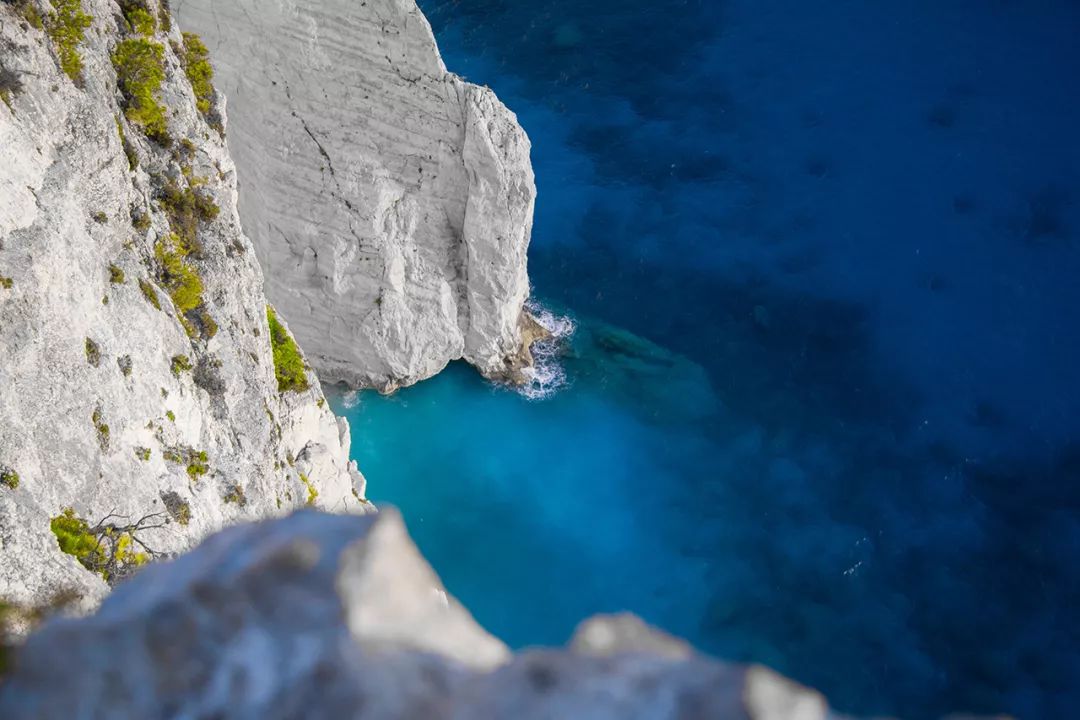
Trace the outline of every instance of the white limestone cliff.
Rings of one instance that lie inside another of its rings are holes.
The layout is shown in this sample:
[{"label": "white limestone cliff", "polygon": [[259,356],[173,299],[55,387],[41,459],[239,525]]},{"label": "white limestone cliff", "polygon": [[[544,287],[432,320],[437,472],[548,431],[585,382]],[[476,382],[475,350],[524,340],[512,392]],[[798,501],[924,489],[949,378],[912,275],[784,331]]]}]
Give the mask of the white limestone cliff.
[{"label": "white limestone cliff", "polygon": [[[327,409],[316,377],[308,372],[309,390],[280,393],[269,338],[262,273],[237,217],[235,171],[223,139],[197,109],[191,86],[178,58],[182,41],[179,29],[158,28],[148,40],[162,47],[165,75],[158,98],[167,111],[169,148],[149,140],[124,114],[111,54],[121,40],[135,37],[114,0],[83,0],[81,7],[92,19],[78,48],[84,65],[81,87],[59,68],[56,42],[26,19],[34,11],[47,18],[51,6],[42,0],[0,3],[0,72],[18,81],[0,104],[0,475],[0,599],[37,603],[54,592],[73,590],[92,601],[107,591],[103,580],[60,549],[49,522],[68,508],[92,525],[103,518],[156,518],[140,539],[161,556],[184,550],[210,532],[239,520],[278,514],[307,503],[336,511],[366,512],[363,478],[349,459],[349,426]],[[203,285],[201,306],[184,318],[170,300],[156,248],[171,232],[163,195],[170,188],[193,192],[218,207],[198,224],[198,249],[188,261]],[[217,96],[212,119],[224,122],[224,97]]]},{"label": "white limestone cliff", "polygon": [[240,215],[267,276],[267,296],[283,311],[316,370],[326,380],[390,390],[432,376],[454,359],[465,358],[489,378],[518,380],[530,361],[528,348],[539,330],[523,307],[529,293],[526,262],[535,193],[528,138],[513,115],[489,89],[467,83],[445,69],[428,23],[413,0],[296,0],[268,3],[251,0],[172,0],[180,25],[201,34],[211,51],[221,90],[229,97],[231,121],[229,144],[238,168],[241,190]]}]

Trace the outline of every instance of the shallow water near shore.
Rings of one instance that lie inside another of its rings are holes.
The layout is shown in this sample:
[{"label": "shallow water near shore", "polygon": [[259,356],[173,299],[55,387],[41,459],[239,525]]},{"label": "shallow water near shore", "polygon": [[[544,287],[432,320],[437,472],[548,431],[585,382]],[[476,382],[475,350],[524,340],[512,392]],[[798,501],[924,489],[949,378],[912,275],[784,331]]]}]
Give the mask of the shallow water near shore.
[{"label": "shallow water near shore", "polygon": [[464,365],[388,398],[363,392],[353,408],[332,392],[331,403],[353,423],[353,449],[374,500],[400,505],[416,539],[446,583],[486,627],[515,646],[562,643],[588,613],[627,609],[721,657],[763,662],[824,691],[840,710],[928,718],[950,711],[1009,712],[1028,719],[1068,717],[1080,700],[1080,281],[1080,102],[1075,91],[1080,6],[1060,0],[1019,3],[950,0],[879,6],[847,0],[822,7],[782,2],[681,0],[507,3],[490,0],[422,0],[449,68],[496,90],[531,134],[539,194],[530,269],[536,295],[577,324],[542,400],[490,385]]}]

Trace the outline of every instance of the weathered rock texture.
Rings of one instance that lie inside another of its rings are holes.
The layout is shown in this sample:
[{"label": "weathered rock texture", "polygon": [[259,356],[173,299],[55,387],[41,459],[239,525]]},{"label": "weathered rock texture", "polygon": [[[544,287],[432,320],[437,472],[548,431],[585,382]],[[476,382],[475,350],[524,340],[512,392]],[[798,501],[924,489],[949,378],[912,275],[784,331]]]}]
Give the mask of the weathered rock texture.
[{"label": "weathered rock texture", "polygon": [[361,518],[302,511],[286,519],[227,529],[178,561],[148,568],[109,597],[95,616],[78,620],[57,620],[33,635],[17,657],[15,672],[0,689],[0,716],[44,720],[190,718],[373,720],[408,718],[471,720],[573,718],[577,720],[838,720],[822,696],[761,667],[728,665],[697,654],[687,644],[651,629],[632,616],[597,617],[581,626],[568,650],[535,650],[513,657],[450,597],[409,539],[395,510]]},{"label": "weathered rock texture", "polygon": [[[60,551],[49,520],[69,507],[92,524],[110,513],[134,519],[157,512],[167,524],[142,536],[151,548],[164,554],[184,550],[211,531],[240,519],[272,515],[311,502],[326,509],[363,511],[363,479],[348,459],[349,427],[327,409],[314,374],[308,392],[279,394],[268,335],[262,275],[251,244],[241,230],[236,209],[235,171],[222,138],[197,111],[192,90],[171,43],[180,43],[180,30],[158,31],[153,39],[164,46],[166,75],[159,97],[167,109],[170,150],[153,143],[123,117],[110,52],[128,31],[113,0],[82,0],[83,10],[94,18],[79,49],[85,66],[82,89],[59,69],[53,41],[21,18],[18,4],[0,3],[0,65],[23,86],[0,105],[0,428],[0,471],[19,481],[0,485],[0,598],[35,603],[55,591],[73,589],[92,600],[105,593],[103,580]],[[167,177],[180,187],[196,186],[220,208],[215,219],[201,223],[196,236],[203,249],[190,260],[204,284],[204,309],[219,330],[188,336],[163,286],[154,244],[170,231],[160,198]],[[118,122],[138,165],[130,170],[118,129]],[[155,309],[139,284],[148,282],[161,306]],[[200,451],[206,453],[206,472],[190,467]],[[48,4],[35,0],[31,4],[45,14]],[[188,358],[174,368],[174,356]]]},{"label": "weathered rock texture", "polygon": [[269,3],[253,0],[172,0],[181,25],[202,34],[210,48],[223,92],[230,98],[231,127],[229,144],[240,172],[240,213],[267,275],[267,295],[284,313],[322,378],[389,390],[437,374],[449,361],[463,357],[490,378],[516,378],[526,364],[534,326],[523,307],[529,293],[526,262],[535,194],[528,139],[514,116],[489,89],[472,85],[446,71],[428,23],[413,0],[299,0]]}]

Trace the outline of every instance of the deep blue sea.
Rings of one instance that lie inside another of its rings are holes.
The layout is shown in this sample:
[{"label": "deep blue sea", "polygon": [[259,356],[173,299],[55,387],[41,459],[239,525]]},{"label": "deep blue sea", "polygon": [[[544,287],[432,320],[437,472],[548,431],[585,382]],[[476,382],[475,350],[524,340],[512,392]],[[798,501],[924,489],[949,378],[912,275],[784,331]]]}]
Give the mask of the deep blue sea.
[{"label": "deep blue sea", "polygon": [[450,69],[495,89],[531,135],[539,193],[530,263],[535,299],[576,328],[545,367],[565,373],[564,386],[541,400],[489,385],[464,365],[389,398],[363,392],[348,409],[354,449],[373,499],[401,506],[414,536],[450,588],[485,626],[515,646],[564,643],[581,617],[625,608],[723,658],[760,661],[824,691],[839,710],[925,719],[950,711],[1010,712],[1026,720],[1076,717],[1080,687],[1080,4],[1072,0],[911,0],[907,2],[738,0],[422,0]]}]

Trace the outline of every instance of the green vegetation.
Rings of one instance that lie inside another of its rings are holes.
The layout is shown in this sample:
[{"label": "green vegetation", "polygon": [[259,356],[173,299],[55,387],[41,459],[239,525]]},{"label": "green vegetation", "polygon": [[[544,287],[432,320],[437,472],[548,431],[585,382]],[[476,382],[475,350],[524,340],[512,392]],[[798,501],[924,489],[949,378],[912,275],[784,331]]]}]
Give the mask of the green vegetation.
[{"label": "green vegetation", "polygon": [[172,28],[171,10],[169,0],[159,0],[159,11],[158,15],[160,24],[162,28],[165,32],[169,32]]},{"label": "green vegetation", "polygon": [[151,449],[149,448],[139,446],[134,449],[135,456],[140,460],[144,462],[149,462],[151,455]]},{"label": "green vegetation", "polygon": [[139,286],[142,293],[146,300],[156,309],[160,311],[162,308],[157,293],[152,284],[143,279],[139,279]]},{"label": "green vegetation", "polygon": [[319,494],[314,485],[305,474],[300,473],[299,476],[307,490],[306,506],[313,506]]},{"label": "green vegetation", "polygon": [[132,524],[118,525],[103,521],[92,527],[69,507],[50,521],[50,527],[62,551],[74,557],[87,569],[98,574],[108,582],[118,580],[149,561],[154,554],[137,536],[143,530],[162,527],[163,523],[153,523],[157,515],[147,516]]},{"label": "green vegetation", "polygon": [[160,492],[160,496],[166,509],[175,521],[184,526],[188,525],[192,517],[190,505],[187,501],[183,500],[177,492],[173,491]]},{"label": "green vegetation", "polygon": [[44,24],[41,16],[35,5],[28,0],[22,0],[21,4],[21,13],[24,19],[34,28],[38,30],[44,30]]},{"label": "green vegetation", "polygon": [[60,61],[60,67],[76,85],[81,87],[82,81],[83,62],[77,46],[84,40],[85,30],[91,25],[92,17],[82,12],[81,0],[51,0],[55,11],[49,17],[46,26],[46,31],[53,42]]},{"label": "green vegetation", "polygon": [[183,36],[183,51],[181,60],[185,73],[191,84],[196,100],[196,106],[199,112],[211,119],[211,126],[222,133],[220,121],[215,118],[210,118],[215,96],[214,88],[212,83],[214,72],[209,60],[209,52],[199,36],[193,33],[185,32]]},{"label": "green vegetation", "polygon": [[110,441],[110,427],[104,422],[101,410],[99,408],[94,410],[92,417],[92,421],[97,433],[99,445],[103,452],[108,452]]},{"label": "green vegetation", "polygon": [[178,236],[171,234],[167,241],[159,240],[155,247],[155,255],[160,267],[164,284],[169,295],[181,316],[181,321],[189,336],[193,337],[197,334],[194,327],[184,315],[198,308],[203,302],[202,296],[203,288],[201,279],[196,271],[187,260],[188,251]]},{"label": "green vegetation", "polygon": [[209,470],[207,453],[204,451],[193,452],[190,456],[186,470],[191,480],[196,481]]},{"label": "green vegetation", "polygon": [[135,170],[138,166],[138,157],[134,147],[128,140],[125,133],[122,122],[118,116],[115,119],[118,132],[122,147],[128,162],[129,170]]},{"label": "green vegetation", "polygon": [[187,187],[181,187],[177,181],[168,177],[163,180],[160,193],[159,204],[169,220],[171,230],[180,238],[186,251],[198,256],[203,251],[197,235],[200,222],[211,222],[218,216],[220,209],[206,192],[194,189],[205,182],[198,178],[190,178],[190,166],[184,166],[188,183]]},{"label": "green vegetation", "polygon": [[123,270],[114,264],[109,265],[110,282],[114,284],[123,284],[125,281],[125,274]]},{"label": "green vegetation", "polygon": [[148,213],[133,208],[132,215],[132,225],[134,229],[144,234],[151,226],[151,219]]},{"label": "green vegetation", "polygon": [[243,489],[240,485],[231,485],[223,496],[223,502],[230,504],[237,504],[243,508],[246,504],[246,498]]},{"label": "green vegetation", "polygon": [[141,38],[123,40],[116,47],[112,55],[112,62],[117,72],[119,86],[123,96],[125,115],[129,121],[141,127],[147,136],[163,145],[168,145],[171,141],[169,137],[165,109],[155,98],[165,76],[164,61],[164,47],[160,44]]},{"label": "green vegetation", "polygon": [[197,481],[209,471],[208,456],[205,451],[197,451],[192,448],[178,446],[169,448],[163,451],[163,458],[169,462],[186,465],[186,471],[192,481]]},{"label": "green vegetation", "polygon": [[97,211],[92,214],[92,219],[99,224],[103,224],[107,223],[108,219],[107,214],[101,211]]},{"label": "green vegetation", "polygon": [[50,527],[57,539],[61,550],[66,553],[73,556],[86,567],[92,570],[104,561],[104,549],[95,534],[91,533],[87,522],[76,515],[73,509],[69,507],[64,510],[61,515],[51,518]]},{"label": "green vegetation", "polygon": [[310,386],[306,374],[304,363],[297,344],[277,318],[273,309],[268,304],[267,309],[267,316],[270,332],[272,352],[279,392],[283,393],[288,391],[301,392],[308,390]]},{"label": "green vegetation", "polygon": [[7,487],[12,490],[19,488],[20,476],[14,469],[4,467],[6,468],[0,468],[0,484]]},{"label": "green vegetation", "polygon": [[96,342],[89,338],[86,338],[84,347],[87,361],[92,367],[100,367],[101,355],[100,347]]},{"label": "green vegetation", "polygon": [[170,410],[166,411],[166,416],[169,421],[175,423],[176,418],[174,412]]},{"label": "green vegetation", "polygon": [[21,92],[22,88],[22,83],[18,75],[12,71],[0,66],[0,99],[13,111],[14,109],[11,103],[13,98]]},{"label": "green vegetation", "polygon": [[10,277],[0,276],[0,287],[10,290],[13,286],[14,282]]},{"label": "green vegetation", "polygon": [[123,12],[126,19],[134,32],[147,37],[152,36],[156,31],[156,22],[154,17],[145,8],[137,6],[124,7]]},{"label": "green vegetation", "polygon": [[117,358],[117,363],[122,374],[126,377],[131,377],[133,366],[133,362],[130,355],[125,355]]},{"label": "green vegetation", "polygon": [[172,357],[171,362],[171,370],[173,375],[177,377],[183,372],[188,372],[192,370],[193,366],[187,355],[180,354]]}]

